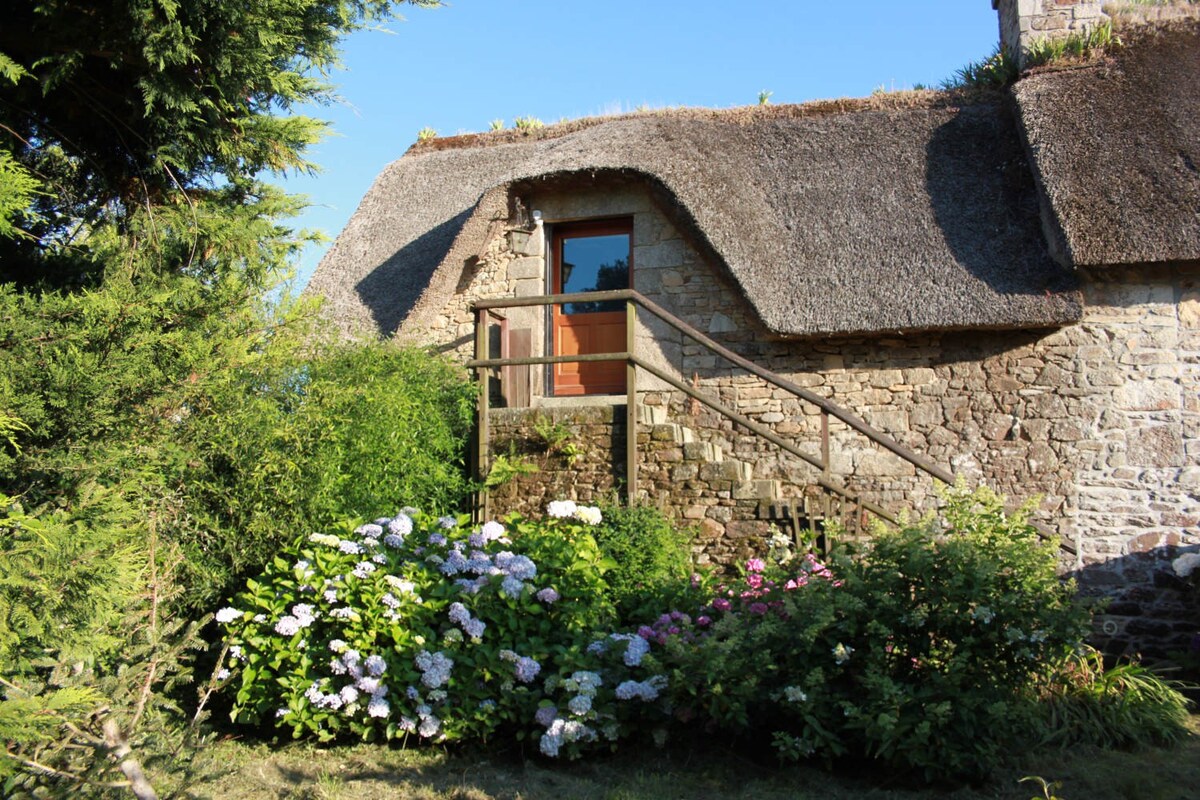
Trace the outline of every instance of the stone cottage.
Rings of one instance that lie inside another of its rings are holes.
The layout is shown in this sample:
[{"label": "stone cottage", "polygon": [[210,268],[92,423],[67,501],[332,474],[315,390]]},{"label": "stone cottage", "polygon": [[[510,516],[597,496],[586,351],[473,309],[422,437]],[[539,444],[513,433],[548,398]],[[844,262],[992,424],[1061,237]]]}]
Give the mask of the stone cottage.
[{"label": "stone cottage", "polygon": [[[458,357],[503,356],[509,360],[490,383],[486,436],[493,445],[528,440],[535,426],[572,436],[571,457],[544,457],[541,471],[496,494],[493,510],[534,509],[552,496],[592,497],[636,484],[635,493],[697,523],[700,558],[730,560],[761,546],[768,529],[830,514],[812,487],[888,512],[929,507],[936,474],[983,483],[1016,499],[1040,496],[1039,523],[1065,543],[1064,566],[1088,589],[1113,596],[1103,631],[1113,649],[1151,640],[1167,651],[1195,633],[1196,616],[1170,570],[1170,559],[1200,542],[1200,22],[1187,5],[1160,9],[1164,20],[1122,28],[1123,46],[1090,63],[1034,69],[1006,90],[987,93],[909,92],[791,106],[652,112],[421,142],[382,172],[308,286],[348,335],[378,335],[429,344]],[[997,0],[1003,46],[1019,57],[1037,35],[1060,35],[1105,19],[1100,3],[1065,0]],[[533,297],[632,289],[683,327],[620,296],[515,306]],[[617,361],[566,362],[572,355],[636,353],[642,368]]]}]

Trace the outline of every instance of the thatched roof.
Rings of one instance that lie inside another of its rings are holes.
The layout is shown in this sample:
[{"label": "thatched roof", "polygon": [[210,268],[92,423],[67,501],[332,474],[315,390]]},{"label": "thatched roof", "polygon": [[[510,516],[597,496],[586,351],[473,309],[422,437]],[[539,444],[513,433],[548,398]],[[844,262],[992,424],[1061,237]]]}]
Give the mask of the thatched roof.
[{"label": "thatched roof", "polygon": [[733,278],[766,328],[780,335],[797,336],[972,328],[1048,327],[1079,319],[1081,307],[1070,273],[1050,258],[1040,230],[1035,189],[1013,117],[1001,99],[954,106],[954,98],[930,93],[905,101],[825,104],[718,112],[664,112],[580,123],[526,138],[505,132],[415,148],[383,172],[315,274],[308,290],[326,295],[330,312],[348,331],[394,333],[402,323],[414,327],[452,295],[466,260],[483,245],[488,223],[503,211],[507,189],[546,177],[599,173],[643,181],[665,200],[702,250]]},{"label": "thatched roof", "polygon": [[1048,233],[1055,249],[1066,263],[1078,266],[1114,265],[1200,258],[1200,20],[1182,20],[1162,26],[1146,26],[1122,32],[1126,45],[1096,64],[1032,74],[1017,83],[1014,90],[1036,173],[1049,208]]}]

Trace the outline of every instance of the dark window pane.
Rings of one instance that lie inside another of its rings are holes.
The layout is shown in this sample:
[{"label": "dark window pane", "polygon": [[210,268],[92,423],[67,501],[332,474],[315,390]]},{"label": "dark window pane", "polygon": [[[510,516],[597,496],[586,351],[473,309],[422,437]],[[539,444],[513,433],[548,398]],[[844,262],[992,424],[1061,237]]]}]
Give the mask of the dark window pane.
[{"label": "dark window pane", "polygon": [[[571,293],[625,289],[629,287],[629,262],[630,238],[628,234],[612,234],[608,235],[566,238],[562,240],[561,265],[562,293]],[[608,311],[620,311],[624,309],[624,301],[564,303],[563,314],[575,314]]]}]

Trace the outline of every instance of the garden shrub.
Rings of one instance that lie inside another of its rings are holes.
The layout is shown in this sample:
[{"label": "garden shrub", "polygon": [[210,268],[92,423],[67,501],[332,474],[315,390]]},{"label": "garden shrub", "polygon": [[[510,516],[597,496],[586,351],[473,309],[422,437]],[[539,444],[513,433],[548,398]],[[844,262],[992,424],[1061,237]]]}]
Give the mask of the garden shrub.
[{"label": "garden shrub", "polygon": [[1065,746],[1083,743],[1104,747],[1142,747],[1154,745],[1172,745],[1187,736],[1188,702],[1172,682],[1161,679],[1147,668],[1135,663],[1126,663],[1106,668],[1102,654],[1089,646],[1046,668],[1036,684],[1032,699],[1036,722],[1044,743]]},{"label": "garden shrub", "polygon": [[603,521],[593,532],[600,548],[616,565],[605,574],[609,597],[616,606],[623,620],[639,622],[657,617],[663,608],[686,601],[684,597],[672,597],[688,588],[688,579],[692,572],[690,545],[693,535],[691,531],[677,529],[672,521],[654,506],[628,506],[612,505],[603,507]]},{"label": "garden shrub", "polygon": [[868,754],[891,764],[919,769],[928,776],[977,775],[987,771],[1027,730],[1020,696],[1044,664],[1062,659],[1079,646],[1089,629],[1089,612],[1075,601],[1073,584],[1061,582],[1056,573],[1057,547],[1041,540],[1025,509],[1006,515],[1001,498],[990,492],[949,491],[941,518],[877,535],[868,553],[848,566],[844,590],[860,598],[867,615],[858,621],[859,649],[855,680],[865,691],[861,699],[844,706],[846,725]]},{"label": "garden shrub", "polygon": [[179,532],[188,550],[193,602],[200,608],[231,592],[236,582],[267,565],[278,546],[279,531],[316,531],[371,508],[388,508],[400,497],[436,514],[461,511],[470,490],[465,464],[466,443],[472,426],[474,389],[459,367],[424,351],[377,343],[330,347],[302,359],[293,348],[238,376],[213,403],[221,412],[204,414],[188,423],[187,440],[195,455],[186,478],[190,524]]},{"label": "garden shrub", "polygon": [[[530,739],[546,756],[575,758],[634,739],[700,734],[775,750],[782,760],[867,757],[894,770],[936,780],[980,777],[1011,754],[1039,742],[1168,743],[1179,734],[1185,701],[1170,687],[1137,668],[1102,671],[1097,656],[1078,656],[1089,616],[1055,574],[1055,549],[1040,539],[1022,511],[1008,516],[995,494],[951,491],[941,518],[880,532],[862,553],[835,552],[827,562],[774,545],[769,560],[751,559],[737,579],[711,590],[704,605],[669,605],[707,587],[678,578],[659,612],[634,628],[618,626],[610,595],[623,583],[605,580],[619,566],[595,540],[603,525],[599,509],[551,502],[545,522],[517,519],[472,528],[463,519],[408,513],[332,534],[311,535],[279,558],[217,617],[226,624],[237,720],[290,728],[294,736],[392,738],[409,734],[431,741]],[[617,532],[634,530],[634,523],[614,512]]]},{"label": "garden shrub", "polygon": [[951,492],[942,518],[877,534],[869,549],[856,558],[836,557],[828,568],[810,555],[786,572],[753,560],[738,587],[725,589],[704,612],[708,630],[691,641],[675,636],[664,645],[671,696],[676,712],[734,732],[772,731],[776,749],[784,758],[834,757],[847,752],[865,755],[898,769],[918,771],[930,778],[976,776],[986,771],[1028,732],[1030,710],[1023,698],[1041,664],[1065,657],[1086,633],[1087,612],[1072,603],[1072,588],[1055,577],[1055,549],[1042,543],[1023,514],[1005,515],[1000,499],[988,493]]},{"label": "garden shrub", "polygon": [[311,535],[274,562],[217,616],[226,627],[230,671],[238,671],[235,719],[290,728],[294,736],[314,735],[323,741],[347,736],[388,740],[409,735],[434,741],[485,740],[503,726],[525,737],[532,729],[546,678],[568,652],[584,652],[595,631],[613,622],[601,576],[607,563],[588,530],[601,517],[598,508],[553,506],[558,514],[542,524],[516,519],[507,528],[496,521],[472,528],[463,518],[426,516],[411,509],[366,525]]}]

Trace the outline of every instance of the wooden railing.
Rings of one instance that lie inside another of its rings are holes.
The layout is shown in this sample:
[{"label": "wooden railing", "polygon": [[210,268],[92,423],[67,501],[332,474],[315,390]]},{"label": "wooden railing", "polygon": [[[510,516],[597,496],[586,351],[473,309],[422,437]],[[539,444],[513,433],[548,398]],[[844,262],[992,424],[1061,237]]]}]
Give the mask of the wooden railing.
[{"label": "wooden railing", "polygon": [[[476,464],[480,481],[487,473],[490,459],[488,421],[490,402],[490,370],[501,367],[606,361],[625,361],[627,365],[626,394],[626,490],[631,503],[638,495],[637,458],[637,377],[641,369],[818,470],[814,483],[824,489],[825,519],[831,518],[831,500],[835,499],[895,524],[897,516],[837,483],[831,471],[830,422],[831,417],[935,479],[953,485],[954,474],[908,448],[849,411],[726,348],[638,292],[632,289],[612,291],[482,300],[475,303],[476,325],[475,358],[466,364],[477,371],[480,383]],[[736,366],[820,409],[820,455],[808,453],[764,426],[731,409],[638,356],[636,344],[637,309],[641,308]],[[487,320],[499,309],[600,301],[624,301],[626,305],[626,348],[624,352],[579,355],[488,358]],[[862,515],[856,512],[850,518],[857,527]],[[1074,552],[1065,544],[1062,549]]]}]

